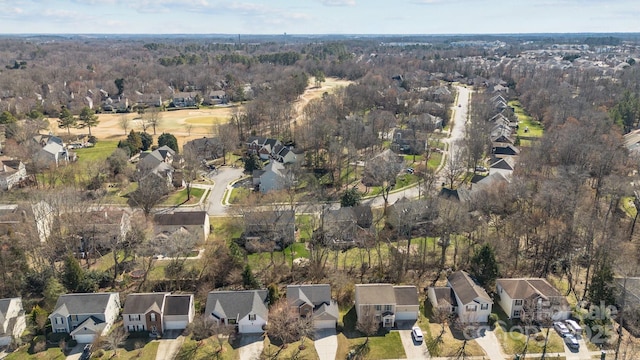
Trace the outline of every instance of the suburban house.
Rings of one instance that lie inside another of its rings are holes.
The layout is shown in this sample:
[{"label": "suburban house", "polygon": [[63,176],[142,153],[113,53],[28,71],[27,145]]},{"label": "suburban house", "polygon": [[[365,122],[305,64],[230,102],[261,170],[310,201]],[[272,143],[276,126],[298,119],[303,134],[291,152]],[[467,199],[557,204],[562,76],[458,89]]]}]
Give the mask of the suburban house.
[{"label": "suburban house", "polygon": [[194,92],[178,92],[173,95],[172,100],[170,106],[177,107],[177,108],[184,107],[194,107],[199,105],[197,98],[198,98],[198,94]]},{"label": "suburban house", "polygon": [[0,168],[0,189],[5,190],[9,190],[18,185],[25,179],[27,178],[27,174],[25,165],[19,160],[1,160],[2,165]]},{"label": "suburban house", "polygon": [[[449,275],[447,286],[452,289],[456,302],[455,311],[460,321],[465,323],[474,322],[484,323],[488,321],[488,318],[491,313],[493,301],[482,287],[476,284],[472,278],[464,271],[457,271]],[[440,301],[438,298],[436,304]]]},{"label": "suburban house", "polygon": [[335,329],[339,316],[339,309],[336,301],[331,298],[331,288],[329,284],[314,284],[312,285],[288,285],[287,288],[286,298],[290,308],[302,318],[312,318],[314,329]]},{"label": "suburban house", "polygon": [[453,292],[452,288],[448,287],[429,287],[427,291],[427,297],[433,308],[434,309],[439,309],[443,311],[446,311],[451,314],[457,313],[457,303],[455,295]]},{"label": "suburban house", "polygon": [[353,244],[357,239],[358,233],[365,231],[371,227],[373,220],[373,214],[370,206],[357,206],[353,207],[345,207],[334,210],[328,210],[323,214],[322,223],[322,227],[317,230],[322,232],[325,244]]},{"label": "suburban house", "polygon": [[276,247],[284,248],[295,241],[295,210],[290,210],[274,209],[276,210],[254,211],[248,211],[243,214],[245,227],[245,231],[243,236],[246,242],[244,247],[249,247],[250,242],[264,243],[273,242]]},{"label": "suburban house", "polygon": [[122,314],[125,329],[130,332],[137,331],[147,331],[154,335],[161,335],[167,330],[184,330],[193,321],[194,315],[194,294],[147,293],[136,293],[127,296]]},{"label": "suburban house", "polygon": [[268,312],[267,303],[268,291],[262,290],[228,291],[210,291],[207,298],[205,313],[209,318],[219,324],[236,326],[239,333],[261,333],[268,320]]},{"label": "suburban house", "polygon": [[514,145],[507,143],[494,143],[491,152],[494,157],[499,158],[503,158],[509,156],[515,156],[519,155],[520,152],[518,148],[517,149]]},{"label": "suburban house", "polygon": [[438,216],[437,207],[432,200],[421,199],[415,200],[410,200],[406,198],[401,198],[387,208],[387,225],[397,230],[401,234],[407,235],[414,227],[421,226],[424,228],[426,224],[432,223]]},{"label": "suburban house", "polygon": [[41,149],[35,154],[33,159],[35,163],[39,166],[58,166],[62,163],[63,164],[69,163],[68,162],[75,157],[71,155],[65,147],[55,142],[49,142]]},{"label": "suburban house", "polygon": [[96,337],[107,334],[119,315],[120,309],[120,301],[118,292],[110,293],[87,293],[67,294],[61,295],[58,299],[53,311],[49,316],[52,326],[52,331],[56,333],[68,333],[79,343],[92,343]]},{"label": "suburban house", "polygon": [[[78,250],[83,258],[86,254],[95,252],[97,245],[125,239],[131,228],[131,211],[121,208],[112,208],[106,207],[104,208],[86,212],[82,214],[83,222],[79,227],[78,232],[74,234],[80,237],[80,247]],[[77,216],[78,214],[69,213],[61,216]]]},{"label": "suburban house", "polygon": [[216,159],[222,157],[224,153],[224,146],[219,138],[210,138],[205,137],[197,139],[191,140],[184,144],[183,149],[184,154],[193,154],[198,161],[204,161]]},{"label": "suburban house", "polygon": [[204,99],[204,103],[207,105],[216,105],[223,104],[227,103],[228,99],[227,100],[226,92],[223,90],[212,90],[206,95],[208,96]]},{"label": "suburban house", "polygon": [[490,176],[495,173],[500,173],[508,178],[510,176],[515,168],[515,161],[513,156],[507,156],[509,157],[498,158],[494,158],[490,166],[489,171]]},{"label": "suburban house", "polygon": [[520,278],[516,279],[496,279],[496,289],[498,296],[498,303],[507,315],[509,319],[522,317],[524,312],[530,312],[531,318],[536,320],[551,319],[555,321],[565,320],[569,318],[571,314],[571,309],[565,297],[545,279],[541,278]]},{"label": "suburban house", "polygon": [[422,133],[418,131],[414,131],[410,129],[395,129],[393,136],[393,141],[391,145],[391,149],[396,152],[407,154],[414,154],[418,155],[424,153],[427,147],[427,143],[426,136]]},{"label": "suburban house", "polygon": [[372,316],[386,328],[390,327],[394,327],[397,321],[417,321],[419,313],[419,307],[418,292],[416,286],[394,286],[390,284],[355,284],[355,306],[358,319],[361,320],[363,317]]},{"label": "suburban house", "polygon": [[174,174],[175,170],[172,164],[175,157],[175,151],[167,146],[163,146],[153,151],[140,153],[140,158],[137,165],[137,171],[139,172],[140,186],[153,186],[155,182],[148,178],[154,176],[159,177],[166,186],[165,192],[167,192],[174,187],[178,187],[183,186],[182,182],[176,184],[174,181]]},{"label": "suburban house", "polygon": [[26,318],[21,298],[8,298],[4,299],[0,299],[0,346],[6,346],[11,344],[14,340],[19,338],[26,328]]},{"label": "suburban house", "polygon": [[276,161],[270,161],[268,165],[262,170],[257,170],[253,172],[253,185],[259,187],[259,189],[262,193],[266,193],[270,191],[276,191],[286,189],[293,185],[295,181],[292,172],[281,163]]},{"label": "suburban house", "polygon": [[283,164],[294,163],[298,161],[298,154],[289,146],[283,144],[277,139],[258,137],[250,137],[247,142],[247,153],[257,155],[263,160],[274,160]]},{"label": "suburban house", "polygon": [[181,229],[185,230],[189,233],[197,237],[199,242],[203,242],[208,239],[211,229],[209,217],[205,211],[175,211],[177,212],[155,214],[154,219],[154,233],[157,235],[161,233],[171,234]]}]

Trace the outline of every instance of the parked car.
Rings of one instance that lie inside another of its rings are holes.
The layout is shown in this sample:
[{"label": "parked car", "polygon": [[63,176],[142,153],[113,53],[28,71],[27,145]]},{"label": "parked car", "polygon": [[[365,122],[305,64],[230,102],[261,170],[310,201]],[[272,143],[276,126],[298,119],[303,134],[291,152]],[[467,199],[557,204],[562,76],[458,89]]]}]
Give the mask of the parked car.
[{"label": "parked car", "polygon": [[415,169],[410,167],[406,169],[406,172],[410,174],[414,174],[415,170]]},{"label": "parked car", "polygon": [[90,359],[92,352],[91,350],[92,346],[91,344],[88,344],[84,346],[83,351],[79,359],[82,360],[86,360]]},{"label": "parked car", "polygon": [[485,172],[489,170],[486,167],[482,166],[476,166],[476,169],[475,167],[476,172]]},{"label": "parked car", "polygon": [[583,329],[582,328],[576,321],[569,319],[564,321],[567,327],[572,333],[578,337],[582,334]]},{"label": "parked car", "polygon": [[575,349],[575,350],[579,349],[579,343],[575,336],[571,334],[568,334],[564,336],[564,341],[567,346],[571,349]]},{"label": "parked car", "polygon": [[421,343],[423,340],[423,334],[420,328],[421,327],[414,326],[412,329],[412,333],[411,333],[414,340],[415,341],[419,343]]},{"label": "parked car", "polygon": [[553,327],[554,325],[554,328],[558,333],[561,336],[569,335],[570,334],[570,330],[567,327],[563,322],[554,322]]}]

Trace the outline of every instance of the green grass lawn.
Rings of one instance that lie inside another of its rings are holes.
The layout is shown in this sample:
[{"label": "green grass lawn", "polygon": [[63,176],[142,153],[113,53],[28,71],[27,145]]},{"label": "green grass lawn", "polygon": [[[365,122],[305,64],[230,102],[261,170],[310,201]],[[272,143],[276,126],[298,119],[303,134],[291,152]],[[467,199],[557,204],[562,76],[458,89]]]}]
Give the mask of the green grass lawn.
[{"label": "green grass lawn", "polygon": [[186,188],[178,191],[174,192],[162,201],[162,205],[166,205],[170,206],[177,205],[182,205],[197,204],[202,196],[204,195],[206,189],[196,188],[191,188],[191,198],[187,203],[187,192]]},{"label": "green grass lawn", "polygon": [[310,215],[296,215],[296,224],[298,231],[299,237],[302,242],[309,239],[313,233],[314,227],[315,226],[314,221],[314,216]]},{"label": "green grass lawn", "polygon": [[113,358],[127,360],[131,359],[148,360],[154,360],[156,357],[159,345],[159,341],[151,341],[142,347],[138,347],[145,342],[141,339],[128,339],[123,347],[118,349],[116,358],[114,355],[114,351],[112,350],[105,351],[101,357],[92,356],[92,359],[101,359],[105,360]]},{"label": "green grass lawn", "polygon": [[[523,334],[522,328],[508,319],[506,314],[499,308],[494,312],[497,313],[500,321],[496,326],[494,332],[502,346],[505,354],[517,354],[522,352],[527,341],[527,335]],[[547,332],[547,328],[540,328],[539,332],[530,334],[527,346],[527,353],[542,353]],[[563,340],[552,327],[550,327],[546,353],[560,352],[564,352],[564,344]]]},{"label": "green grass lawn", "polygon": [[[263,352],[267,359],[294,359],[317,360],[319,359],[313,341],[307,338],[303,343],[299,341],[289,344],[284,348],[270,343],[270,339],[266,337]],[[304,345],[304,349],[300,349],[300,345]]]},{"label": "green grass lawn", "polygon": [[397,177],[396,182],[394,189],[400,189],[415,183],[419,180],[418,179],[416,175],[406,173],[401,175]]},{"label": "green grass lawn", "polygon": [[230,204],[237,204],[249,197],[250,193],[251,195],[251,190],[243,187],[239,187],[237,188],[233,188],[230,195],[228,200]]},{"label": "green grass lawn", "polygon": [[[514,111],[519,121],[519,126],[518,130],[517,135],[521,137],[542,137],[544,129],[541,123],[532,119],[532,117],[527,114],[518,100],[509,101],[508,105],[514,108]],[[529,128],[527,132],[525,132],[525,128]]]},{"label": "green grass lawn", "polygon": [[232,347],[226,339],[223,343],[223,347],[222,351],[219,351],[219,345],[217,341],[214,337],[198,341],[191,339],[191,337],[187,337],[184,342],[179,352],[176,357],[177,360],[203,360],[207,359],[230,360],[239,360],[239,355],[237,350]]},{"label": "green grass lawn", "polygon": [[33,354],[29,354],[28,350],[30,345],[26,345],[13,352],[3,359],[8,360],[27,360],[31,359],[54,360],[63,360],[67,358],[63,353],[60,348],[56,347],[49,348],[45,351],[39,353]]},{"label": "green grass lawn", "polygon": [[80,163],[97,162],[105,160],[110,156],[117,147],[118,141],[98,141],[94,147],[77,149],[73,150],[78,156],[78,162]]},{"label": "green grass lawn", "polygon": [[234,217],[210,217],[210,223],[213,227],[212,235],[214,240],[226,241],[232,239],[241,237],[243,230],[242,218]]},{"label": "green grass lawn", "polygon": [[442,160],[443,154],[438,152],[435,152],[431,153],[429,158],[427,162],[427,166],[429,169],[436,170],[437,168],[440,164]]},{"label": "green grass lawn", "polygon": [[[367,359],[400,359],[407,358],[398,332],[389,332],[381,328],[376,335],[369,337],[369,351],[366,356]],[[350,349],[357,347],[366,341],[366,337],[355,329],[357,318],[354,306],[347,310],[341,309],[341,315],[343,327],[343,332],[338,335],[338,348],[337,359],[343,359]]]},{"label": "green grass lawn", "polygon": [[404,155],[404,160],[406,164],[410,165],[414,163],[418,163],[423,161],[424,157],[423,155],[415,155],[415,162],[414,159],[414,155]]}]

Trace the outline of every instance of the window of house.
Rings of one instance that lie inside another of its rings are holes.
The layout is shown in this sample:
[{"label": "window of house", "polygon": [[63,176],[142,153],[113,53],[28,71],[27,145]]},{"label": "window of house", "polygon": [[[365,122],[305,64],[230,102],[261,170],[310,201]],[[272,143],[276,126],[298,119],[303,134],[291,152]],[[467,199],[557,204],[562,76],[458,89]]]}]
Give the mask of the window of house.
[{"label": "window of house", "polygon": [[76,315],[71,315],[71,321],[76,322],[78,321],[78,316]]},{"label": "window of house", "polygon": [[470,311],[475,311],[477,310],[477,306],[475,305],[469,305],[466,307],[466,311],[472,312]]},{"label": "window of house", "polygon": [[150,316],[150,320],[151,322],[155,322],[156,320],[156,315],[155,313],[151,313]]},{"label": "window of house", "polygon": [[384,307],[384,311],[388,311],[388,312],[392,311],[392,305],[385,305]]},{"label": "window of house", "polygon": [[375,305],[375,310],[377,311],[381,311],[382,307],[381,305]]},{"label": "window of house", "polygon": [[249,320],[251,321],[255,321],[256,319],[256,314],[249,314]]},{"label": "window of house", "polygon": [[64,318],[60,317],[55,317],[55,324],[64,324]]},{"label": "window of house", "polygon": [[520,310],[514,310],[513,317],[519,317],[521,312]]},{"label": "window of house", "polygon": [[236,319],[228,319],[228,324],[236,324]]},{"label": "window of house", "polygon": [[515,305],[517,306],[521,306],[523,304],[523,300],[519,299],[520,300],[515,300]]},{"label": "window of house", "polygon": [[487,310],[488,308],[488,304],[481,304],[481,310]]}]

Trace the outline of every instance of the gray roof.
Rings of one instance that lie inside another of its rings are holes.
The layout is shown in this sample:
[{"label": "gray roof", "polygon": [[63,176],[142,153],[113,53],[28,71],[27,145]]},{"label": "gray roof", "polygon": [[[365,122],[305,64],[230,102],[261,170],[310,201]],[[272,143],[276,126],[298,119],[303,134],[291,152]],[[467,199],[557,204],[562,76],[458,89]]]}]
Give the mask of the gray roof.
[{"label": "gray roof", "polygon": [[243,318],[250,313],[255,313],[264,319],[268,318],[267,300],[268,290],[246,290],[244,291],[213,291],[208,294],[205,312],[208,315],[212,315],[214,312],[225,318],[239,319]]},{"label": "gray roof", "polygon": [[288,285],[287,288],[286,298],[290,304],[295,304],[297,300],[301,300],[307,303],[313,304],[315,306],[324,303],[331,303],[331,289],[329,284],[308,284],[306,285]]},{"label": "gray roof", "polygon": [[433,290],[435,295],[436,301],[438,307],[443,302],[450,306],[455,306],[456,304],[455,296],[451,287],[434,287]]},{"label": "gray roof", "polygon": [[114,295],[118,298],[119,294],[115,292],[111,293],[88,293],[64,294],[59,297],[52,313],[52,314],[57,313],[62,315],[85,314],[103,314],[105,311],[111,297]]},{"label": "gray roof", "polygon": [[164,315],[188,315],[190,311],[192,305],[193,299],[193,295],[187,294],[176,294],[172,295],[168,295],[165,299]]},{"label": "gray roof", "polygon": [[158,313],[161,313],[165,297],[169,293],[136,293],[132,294],[129,294],[126,298],[123,311],[123,314],[145,314],[150,311],[154,311]]},{"label": "gray roof", "polygon": [[516,279],[497,279],[495,284],[500,286],[513,299],[525,299],[537,295],[547,298],[552,297],[562,297],[559,291],[544,279],[540,278],[518,278]]},{"label": "gray roof", "polygon": [[419,305],[418,295],[418,291],[416,286],[394,286],[394,290],[396,301],[396,305]]},{"label": "gray roof", "polygon": [[448,276],[448,281],[451,287],[463,304],[468,304],[479,298],[489,303],[493,303],[491,299],[483,288],[476,284],[465,271],[457,271]]},{"label": "gray roof", "polygon": [[92,316],[84,321],[75,329],[71,332],[71,335],[88,334],[101,334],[106,325],[106,323]]},{"label": "gray roof", "polygon": [[355,299],[357,304],[361,305],[392,304],[396,304],[395,293],[392,284],[355,284]]},{"label": "gray roof", "polygon": [[154,215],[154,219],[155,223],[159,225],[204,225],[205,217],[209,215],[204,211],[179,211],[177,212]]}]

